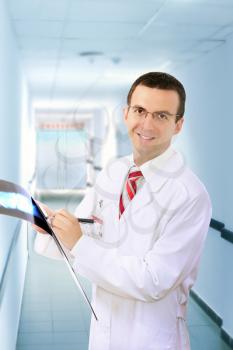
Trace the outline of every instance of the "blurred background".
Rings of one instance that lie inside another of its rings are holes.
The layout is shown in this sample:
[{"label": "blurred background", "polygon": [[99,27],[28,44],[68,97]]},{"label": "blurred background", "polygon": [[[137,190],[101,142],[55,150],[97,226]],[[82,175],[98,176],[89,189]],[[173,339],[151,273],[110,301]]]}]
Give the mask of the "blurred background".
[{"label": "blurred background", "polygon": [[[73,211],[89,187],[93,185],[96,175],[111,160],[130,153],[131,148],[123,122],[122,110],[126,103],[127,93],[132,83],[139,75],[151,71],[164,71],[176,76],[184,84],[187,94],[187,105],[183,132],[174,141],[175,147],[181,151],[189,165],[204,183],[211,197],[213,208],[213,215],[201,264],[198,280],[193,289],[189,307],[188,323],[191,337],[192,349],[216,350],[233,348],[233,220],[232,216],[233,188],[232,140],[233,116],[232,92],[233,70],[233,0],[13,0],[0,1],[0,178],[20,184],[35,196],[55,209],[63,207]],[[90,316],[88,310],[62,262],[39,257],[33,251],[33,239],[35,234],[25,222],[0,215],[0,328],[1,350],[60,350],[87,350]],[[86,291],[90,296],[90,284],[83,280]]]}]

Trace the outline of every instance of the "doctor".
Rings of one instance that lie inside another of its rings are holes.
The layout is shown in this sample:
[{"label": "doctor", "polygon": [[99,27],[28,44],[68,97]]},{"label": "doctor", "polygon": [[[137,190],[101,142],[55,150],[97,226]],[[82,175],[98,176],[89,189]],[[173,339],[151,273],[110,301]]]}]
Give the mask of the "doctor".
[{"label": "doctor", "polygon": [[[69,252],[75,269],[93,283],[92,303],[99,320],[92,318],[89,343],[89,350],[189,350],[190,346],[186,323],[186,309],[190,289],[196,280],[198,267],[211,216],[211,203],[206,189],[194,173],[187,167],[184,157],[171,146],[172,137],[180,132],[184,121],[185,99],[185,91],[182,84],[174,77],[166,73],[150,72],[139,77],[133,84],[128,95],[127,106],[124,110],[124,119],[133,148],[133,154],[110,163],[99,175],[94,186],[87,194],[77,209],[74,216],[63,209],[55,213],[48,211],[52,218],[52,224],[55,232]],[[38,253],[52,257],[59,257],[59,253],[50,236],[45,234],[38,234],[34,247]],[[79,224],[75,217],[92,217],[96,220],[94,225]]]}]

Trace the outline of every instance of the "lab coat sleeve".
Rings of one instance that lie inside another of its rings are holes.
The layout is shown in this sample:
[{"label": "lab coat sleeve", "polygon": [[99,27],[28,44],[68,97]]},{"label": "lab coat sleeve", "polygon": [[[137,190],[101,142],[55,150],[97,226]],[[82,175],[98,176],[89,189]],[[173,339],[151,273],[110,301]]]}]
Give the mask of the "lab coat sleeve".
[{"label": "lab coat sleeve", "polygon": [[[63,259],[62,255],[60,252],[51,235],[47,234],[45,234],[37,233],[34,244],[34,249],[36,253],[44,256],[49,258],[58,259],[58,260]],[[73,256],[70,254],[70,250],[68,249],[60,242],[61,245],[67,256],[72,263]]]},{"label": "lab coat sleeve", "polygon": [[122,297],[131,298],[147,302],[152,302],[162,298],[170,291],[176,288],[180,283],[186,279],[192,271],[196,270],[200,259],[200,255],[202,250],[208,229],[211,216],[211,205],[208,195],[204,192],[188,202],[176,212],[167,224],[165,231],[162,235],[155,243],[152,249],[142,257],[126,255],[120,255],[116,249],[110,249],[97,244],[95,240],[91,237],[83,236],[71,251],[74,256],[74,268],[82,275],[97,285],[110,292]]}]

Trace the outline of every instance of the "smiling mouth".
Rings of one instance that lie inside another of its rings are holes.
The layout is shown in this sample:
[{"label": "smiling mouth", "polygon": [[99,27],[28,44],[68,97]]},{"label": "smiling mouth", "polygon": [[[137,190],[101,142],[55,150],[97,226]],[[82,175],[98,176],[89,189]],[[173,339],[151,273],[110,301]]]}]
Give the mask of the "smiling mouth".
[{"label": "smiling mouth", "polygon": [[155,137],[151,137],[138,133],[137,134],[138,136],[144,140],[151,140],[155,139]]}]

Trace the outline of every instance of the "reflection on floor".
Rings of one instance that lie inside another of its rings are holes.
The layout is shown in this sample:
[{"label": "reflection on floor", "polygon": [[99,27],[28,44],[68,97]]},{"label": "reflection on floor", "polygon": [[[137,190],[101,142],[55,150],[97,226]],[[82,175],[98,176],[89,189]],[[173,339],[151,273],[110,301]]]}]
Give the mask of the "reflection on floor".
[{"label": "reflection on floor", "polygon": [[[90,313],[70,275],[65,264],[61,261],[54,260],[39,256],[30,249],[28,266],[27,271],[21,317],[16,350],[88,350],[88,342],[90,318]],[[219,335],[219,329],[200,308],[191,298],[190,298],[188,316],[188,321],[192,350],[226,350],[230,349],[221,339]],[[90,297],[90,285],[88,281],[81,279],[87,293]],[[56,202],[51,207],[60,207],[60,203]]]}]

